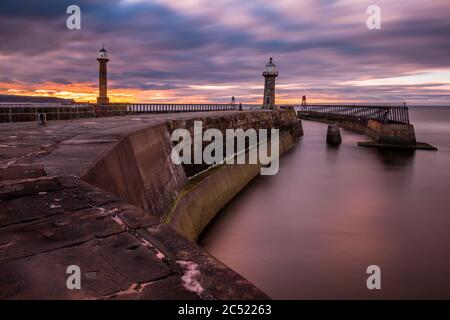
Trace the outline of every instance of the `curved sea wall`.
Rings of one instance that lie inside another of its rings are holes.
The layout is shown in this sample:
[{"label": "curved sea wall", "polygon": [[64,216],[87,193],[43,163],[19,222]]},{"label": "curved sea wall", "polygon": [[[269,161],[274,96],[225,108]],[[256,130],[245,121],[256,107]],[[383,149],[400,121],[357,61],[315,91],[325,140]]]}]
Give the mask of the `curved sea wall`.
[{"label": "curved sea wall", "polygon": [[141,208],[165,222],[190,240],[195,240],[204,228],[214,217],[220,209],[260,172],[261,165],[257,164],[237,165],[224,165],[212,168],[197,176],[189,178],[190,169],[173,163],[170,156],[173,145],[169,136],[174,130],[181,128],[193,132],[194,121],[202,121],[203,129],[215,128],[223,132],[227,129],[270,129],[275,128],[280,130],[280,153],[292,148],[300,132],[295,112],[291,110],[279,110],[275,111],[254,111],[212,116],[195,117],[177,120],[170,120],[163,124],[143,128],[130,133],[110,149],[99,157],[81,176],[82,180],[119,196],[128,202]]},{"label": "curved sea wall", "polygon": [[[205,228],[221,209],[249,183],[254,178],[260,174],[261,164],[226,164],[210,170],[196,179],[194,179],[183,189],[179,198],[174,205],[172,211],[165,216],[165,222],[191,241],[195,241]],[[290,132],[283,132],[280,137],[280,155],[292,148],[295,144],[295,140]]]}]

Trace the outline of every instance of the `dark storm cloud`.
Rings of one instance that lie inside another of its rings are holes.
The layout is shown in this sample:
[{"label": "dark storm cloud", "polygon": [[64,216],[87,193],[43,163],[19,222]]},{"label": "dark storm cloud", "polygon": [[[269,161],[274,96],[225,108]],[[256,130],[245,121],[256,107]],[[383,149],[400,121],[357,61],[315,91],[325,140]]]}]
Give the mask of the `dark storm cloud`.
[{"label": "dark storm cloud", "polygon": [[[110,76],[112,88],[132,88],[146,90],[178,90],[193,95],[196,90],[188,89],[193,85],[235,85],[241,88],[222,92],[203,92],[212,100],[221,95],[225,97],[237,92],[243,95],[257,95],[261,89],[249,89],[262,81],[261,70],[268,57],[273,55],[280,70],[279,84],[297,83],[302,85],[302,89],[279,89],[278,93],[294,96],[296,90],[302,90],[309,94],[334,94],[370,98],[374,95],[392,98],[388,87],[356,87],[339,83],[371,78],[390,78],[418,70],[448,69],[450,65],[450,21],[444,8],[450,8],[442,4],[434,7],[425,1],[404,2],[404,8],[391,8],[388,1],[382,7],[383,13],[398,10],[402,12],[385,21],[382,30],[370,31],[365,27],[365,7],[350,1],[306,1],[305,7],[291,9],[288,4],[263,1],[236,2],[232,0],[205,1],[198,7],[191,3],[163,1],[139,1],[132,3],[116,0],[95,0],[67,1],[63,0],[21,1],[1,0],[0,8],[0,82],[23,83],[55,82],[61,84],[78,83],[96,83],[97,77],[95,54],[102,42],[106,42],[111,57]],[[82,31],[68,31],[65,27],[66,7],[72,4],[80,5],[82,12]],[[433,83],[422,86],[403,86],[399,92],[402,97],[413,96],[414,91],[430,89]],[[440,97],[446,93],[444,89],[433,93]],[[420,9],[411,10],[411,2]],[[298,9],[298,16],[288,14]],[[428,93],[414,96],[430,97]]]}]

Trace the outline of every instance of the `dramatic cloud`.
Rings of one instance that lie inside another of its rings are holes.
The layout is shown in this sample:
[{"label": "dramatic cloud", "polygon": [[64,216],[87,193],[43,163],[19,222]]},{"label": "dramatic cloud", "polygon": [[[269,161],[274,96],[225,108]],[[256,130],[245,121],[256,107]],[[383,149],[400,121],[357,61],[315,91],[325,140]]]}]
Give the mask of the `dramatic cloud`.
[{"label": "dramatic cloud", "polygon": [[[238,0],[69,0],[1,0],[0,5],[0,93],[46,95],[75,98],[79,100],[94,100],[97,93],[97,51],[104,41],[110,55],[109,72],[111,99],[117,101],[175,101],[198,102],[213,101],[226,102],[234,95],[240,101],[257,102],[261,100],[263,80],[261,70],[272,55],[279,69],[277,96],[279,102],[299,102],[302,95],[307,95],[309,101],[396,102],[406,101],[411,104],[450,104],[450,18],[450,2],[442,0],[376,1],[381,8],[382,30],[368,30],[366,26],[366,9],[374,1],[352,0],[343,1],[311,0],[246,1]],[[80,5],[82,13],[82,29],[77,31],[66,30],[66,8],[72,4]]]}]

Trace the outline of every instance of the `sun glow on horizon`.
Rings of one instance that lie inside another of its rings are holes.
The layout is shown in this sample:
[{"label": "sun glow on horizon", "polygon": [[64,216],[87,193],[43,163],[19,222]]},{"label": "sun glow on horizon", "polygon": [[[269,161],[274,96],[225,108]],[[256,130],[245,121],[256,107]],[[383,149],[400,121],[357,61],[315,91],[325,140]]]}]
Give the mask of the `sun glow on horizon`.
[{"label": "sun glow on horizon", "polygon": [[[216,91],[231,90],[236,86],[223,85],[225,86],[192,86],[194,90],[200,92],[192,94],[183,94],[182,90],[152,90],[130,89],[109,89],[108,94],[111,103],[210,103],[219,101],[222,103],[228,103],[232,95],[225,95],[221,98],[211,98],[207,93],[211,91]],[[0,83],[0,94],[7,94],[19,96],[50,97],[60,98],[72,100],[79,103],[95,103],[98,96],[98,89],[90,84],[74,84],[66,85],[51,83],[29,86],[24,85]],[[236,96],[236,103],[262,104],[262,91],[261,94],[249,94]],[[277,97],[277,104],[299,104],[301,101],[301,97],[294,97],[281,93]],[[307,100],[308,102],[315,103],[337,102],[342,100],[336,97],[318,97]],[[202,91],[207,92],[202,95]],[[11,87],[8,89],[4,88]]]},{"label": "sun glow on horizon", "polygon": [[[201,85],[190,85],[186,87],[164,90],[159,89],[119,88],[109,88],[108,93],[111,103],[229,103],[234,95],[237,103],[252,104],[262,104],[264,84],[252,83],[246,83],[237,85],[227,84]],[[98,87],[92,83],[75,83],[65,84],[49,82],[36,84],[14,83],[0,83],[0,94],[7,94],[19,96],[50,97],[68,99],[80,103],[96,103],[98,95]],[[442,70],[428,71],[384,79],[363,79],[338,84],[343,88],[360,88],[365,87],[402,86],[421,85],[424,90],[450,90],[450,68]],[[339,103],[368,103],[365,100],[335,92],[314,92],[314,88],[310,88],[294,81],[293,83],[277,83],[276,104],[301,104],[302,94],[306,94],[308,103],[324,104]]]}]

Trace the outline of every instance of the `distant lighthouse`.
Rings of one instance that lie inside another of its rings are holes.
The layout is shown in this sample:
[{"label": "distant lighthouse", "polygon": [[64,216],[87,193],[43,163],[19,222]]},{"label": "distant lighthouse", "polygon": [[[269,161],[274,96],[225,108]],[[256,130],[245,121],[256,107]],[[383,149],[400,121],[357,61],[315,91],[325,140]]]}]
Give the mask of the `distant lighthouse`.
[{"label": "distant lighthouse", "polygon": [[274,109],[275,103],[275,80],[278,75],[278,72],[276,68],[276,66],[273,62],[271,57],[269,63],[265,66],[265,70],[263,72],[263,76],[265,77],[264,96],[263,104],[262,108],[265,109]]},{"label": "distant lighthouse", "polygon": [[97,103],[100,104],[107,104],[109,103],[109,99],[107,95],[107,64],[109,60],[107,52],[103,44],[103,48],[99,50],[98,58],[97,59],[99,63],[99,96],[97,99]]}]

